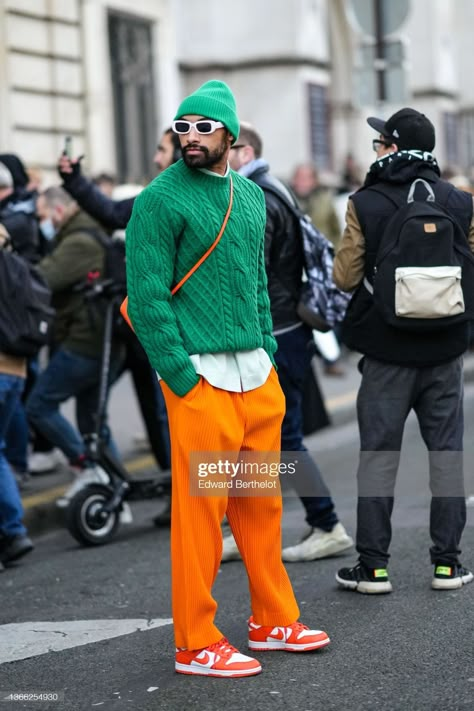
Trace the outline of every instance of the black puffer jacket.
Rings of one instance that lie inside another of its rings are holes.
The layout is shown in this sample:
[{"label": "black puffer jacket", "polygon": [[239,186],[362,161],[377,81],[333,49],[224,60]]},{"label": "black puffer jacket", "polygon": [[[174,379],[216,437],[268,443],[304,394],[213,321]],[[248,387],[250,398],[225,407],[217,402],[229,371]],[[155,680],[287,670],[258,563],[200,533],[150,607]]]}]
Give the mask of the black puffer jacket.
[{"label": "black puffer jacket", "polygon": [[38,262],[43,252],[38,222],[36,215],[36,195],[23,188],[16,188],[13,193],[0,202],[0,220],[4,225],[11,237],[13,248],[24,258],[33,263]]},{"label": "black puffer jacket", "polygon": [[299,225],[296,218],[284,203],[272,192],[265,188],[269,180],[278,184],[284,192],[290,194],[282,184],[269,174],[269,165],[259,159],[256,169],[246,176],[263,188],[266,204],[265,253],[265,261],[268,280],[268,286],[274,330],[290,326],[301,321],[296,313],[296,308],[299,298],[302,280],[303,264],[303,256]]}]

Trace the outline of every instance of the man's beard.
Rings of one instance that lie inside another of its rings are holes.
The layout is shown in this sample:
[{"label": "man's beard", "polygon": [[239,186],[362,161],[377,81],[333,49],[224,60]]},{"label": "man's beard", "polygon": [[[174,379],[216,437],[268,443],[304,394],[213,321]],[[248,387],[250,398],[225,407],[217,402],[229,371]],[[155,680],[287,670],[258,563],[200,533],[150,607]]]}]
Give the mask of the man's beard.
[{"label": "man's beard", "polygon": [[[182,149],[182,156],[186,165],[191,168],[201,168],[210,169],[217,163],[221,161],[226,152],[228,147],[225,135],[222,141],[217,148],[210,150],[204,146],[196,145],[187,146]],[[200,150],[200,155],[188,155],[186,151],[190,148]]]}]

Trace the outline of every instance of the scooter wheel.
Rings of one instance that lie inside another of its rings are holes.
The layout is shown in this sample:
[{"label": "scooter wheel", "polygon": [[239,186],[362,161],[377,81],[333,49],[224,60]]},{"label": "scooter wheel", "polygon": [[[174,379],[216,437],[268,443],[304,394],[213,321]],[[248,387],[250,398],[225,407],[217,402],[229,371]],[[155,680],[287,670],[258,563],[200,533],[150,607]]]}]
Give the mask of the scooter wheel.
[{"label": "scooter wheel", "polygon": [[66,526],[73,537],[81,544],[87,546],[96,546],[106,544],[115,536],[120,522],[118,510],[104,515],[103,506],[111,499],[112,491],[107,486],[93,484],[84,487],[70,500],[66,513]]}]

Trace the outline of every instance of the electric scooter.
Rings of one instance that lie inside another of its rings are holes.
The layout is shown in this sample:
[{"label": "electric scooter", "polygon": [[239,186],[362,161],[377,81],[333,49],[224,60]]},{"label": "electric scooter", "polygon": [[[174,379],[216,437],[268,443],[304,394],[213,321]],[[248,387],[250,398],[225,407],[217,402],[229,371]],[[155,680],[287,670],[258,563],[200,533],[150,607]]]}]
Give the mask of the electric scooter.
[{"label": "electric scooter", "polygon": [[101,473],[105,473],[104,480],[109,479],[108,483],[95,483],[87,484],[76,493],[68,504],[66,511],[66,526],[73,537],[83,546],[94,546],[106,544],[112,540],[117,533],[126,508],[125,502],[169,495],[171,486],[170,475],[166,474],[137,480],[131,476],[123,464],[114,457],[103,438],[109,380],[113,329],[115,318],[122,318],[118,313],[118,308],[124,297],[122,287],[118,286],[111,280],[95,280],[88,282],[82,289],[88,302],[105,304],[104,330],[95,431],[84,437],[87,458]]}]

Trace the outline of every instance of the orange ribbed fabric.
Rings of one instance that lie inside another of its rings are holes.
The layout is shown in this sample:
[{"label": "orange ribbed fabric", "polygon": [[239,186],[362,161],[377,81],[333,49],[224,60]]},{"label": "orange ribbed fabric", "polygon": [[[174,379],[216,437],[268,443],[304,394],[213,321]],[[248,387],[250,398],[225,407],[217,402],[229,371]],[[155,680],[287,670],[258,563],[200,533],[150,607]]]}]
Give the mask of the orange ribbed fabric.
[{"label": "orange ribbed fabric", "polygon": [[176,646],[191,649],[200,649],[216,642],[224,636],[214,623],[217,604],[210,593],[220,566],[222,550],[221,523],[226,513],[247,570],[251,597],[251,608],[255,621],[261,625],[284,626],[295,622],[300,614],[287,573],[281,561],[281,525],[282,503],[281,496],[235,497],[224,494],[213,496],[191,496],[189,489],[189,452],[250,451],[280,451],[281,423],[286,406],[276,372],[273,368],[264,386],[245,393],[235,393],[214,388],[202,378],[192,390],[182,398],[177,396],[161,381],[167,407],[171,438],[172,484],[171,558],[172,564],[172,605]]}]

